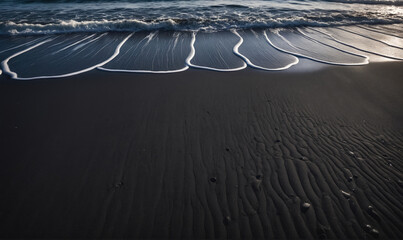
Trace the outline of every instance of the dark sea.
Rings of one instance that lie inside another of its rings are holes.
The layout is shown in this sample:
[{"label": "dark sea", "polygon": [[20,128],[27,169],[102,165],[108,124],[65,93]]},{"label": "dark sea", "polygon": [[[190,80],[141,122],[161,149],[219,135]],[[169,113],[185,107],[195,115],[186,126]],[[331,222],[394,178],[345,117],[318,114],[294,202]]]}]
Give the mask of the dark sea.
[{"label": "dark sea", "polygon": [[0,4],[0,34],[36,34],[80,32],[128,31],[151,30],[203,30],[208,31],[236,29],[270,28],[312,26],[334,26],[358,24],[387,24],[403,22],[403,0],[339,0],[329,1],[307,0],[284,0],[220,1],[214,0],[174,1],[170,0],[162,1],[128,0],[124,1],[104,0],[3,0]]}]

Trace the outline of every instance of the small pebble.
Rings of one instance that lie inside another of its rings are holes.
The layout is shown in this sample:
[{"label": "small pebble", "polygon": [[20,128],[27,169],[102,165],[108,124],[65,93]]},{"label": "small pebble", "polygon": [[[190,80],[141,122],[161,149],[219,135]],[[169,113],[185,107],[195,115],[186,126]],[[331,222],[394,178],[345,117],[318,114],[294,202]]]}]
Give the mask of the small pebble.
[{"label": "small pebble", "polygon": [[371,225],[367,224],[364,226],[364,230],[368,232],[370,232],[371,231],[373,227]]},{"label": "small pebble", "polygon": [[341,192],[346,199],[349,199],[351,196],[351,194],[346,192],[342,190],[341,191]]},{"label": "small pebble", "polygon": [[228,148],[226,148],[226,151],[229,152],[231,150]]},{"label": "small pebble", "polygon": [[226,216],[223,221],[224,224],[227,225],[231,222],[231,217],[230,216]]},{"label": "small pebble", "polygon": [[302,204],[302,208],[301,206],[303,212],[305,212],[310,208],[311,204],[306,202]]},{"label": "small pebble", "polygon": [[213,177],[209,179],[211,180],[210,181],[214,183],[218,180],[214,177]]},{"label": "small pebble", "polygon": [[379,231],[377,229],[373,228],[370,233],[372,233],[370,234],[376,238],[379,236]]},{"label": "small pebble", "polygon": [[352,156],[356,155],[355,154],[354,152],[350,151],[349,150],[349,154]]},{"label": "small pebble", "polygon": [[276,139],[278,140],[275,140],[276,143],[280,143],[280,140]]}]

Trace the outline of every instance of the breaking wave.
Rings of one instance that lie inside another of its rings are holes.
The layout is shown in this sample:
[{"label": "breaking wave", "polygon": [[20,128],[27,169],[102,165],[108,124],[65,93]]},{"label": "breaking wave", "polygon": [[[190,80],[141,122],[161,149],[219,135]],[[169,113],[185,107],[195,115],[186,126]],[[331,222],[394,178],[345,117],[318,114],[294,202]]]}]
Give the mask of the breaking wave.
[{"label": "breaking wave", "polygon": [[[322,1],[292,0],[284,1],[274,0],[268,1],[258,0],[245,2],[239,1],[188,1],[104,1],[78,0],[74,1],[50,0],[34,1],[30,0],[18,1],[14,0],[0,3],[0,8],[3,12],[0,16],[0,35],[69,33],[78,32],[136,31],[172,30],[177,31],[214,31],[236,29],[277,28],[300,27],[324,27],[363,24],[388,24],[403,23],[403,8],[400,1],[365,1],[366,5],[360,1],[345,0],[331,1]],[[360,6],[356,7],[356,2],[361,2]]]}]

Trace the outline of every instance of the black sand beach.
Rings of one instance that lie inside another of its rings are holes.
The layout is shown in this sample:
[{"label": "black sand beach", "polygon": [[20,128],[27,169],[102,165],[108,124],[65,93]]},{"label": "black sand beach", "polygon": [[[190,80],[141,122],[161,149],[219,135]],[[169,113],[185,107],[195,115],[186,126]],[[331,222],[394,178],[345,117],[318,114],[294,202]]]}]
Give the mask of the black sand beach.
[{"label": "black sand beach", "polygon": [[402,173],[403,163],[403,70],[401,62],[385,62],[356,67],[328,66],[320,70],[301,72],[266,72],[248,69],[239,72],[221,73],[194,69],[174,74],[123,74],[94,71],[67,78],[30,81],[16,81],[0,75],[0,192],[0,238],[29,238],[180,238],[317,238],[360,238],[403,239],[403,177]]}]

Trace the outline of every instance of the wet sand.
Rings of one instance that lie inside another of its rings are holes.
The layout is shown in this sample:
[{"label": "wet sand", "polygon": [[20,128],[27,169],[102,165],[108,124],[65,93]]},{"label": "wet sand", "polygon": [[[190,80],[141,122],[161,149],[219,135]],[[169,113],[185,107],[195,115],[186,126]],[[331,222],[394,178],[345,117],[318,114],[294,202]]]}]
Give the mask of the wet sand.
[{"label": "wet sand", "polygon": [[221,73],[195,69],[173,74],[125,74],[94,71],[58,80],[15,81],[0,75],[0,191],[0,238],[50,237],[55,238],[92,237],[115,238],[270,238],[403,238],[403,161],[403,71],[401,61],[355,67],[327,67],[316,71],[298,72],[266,72],[248,69],[239,72]]}]

